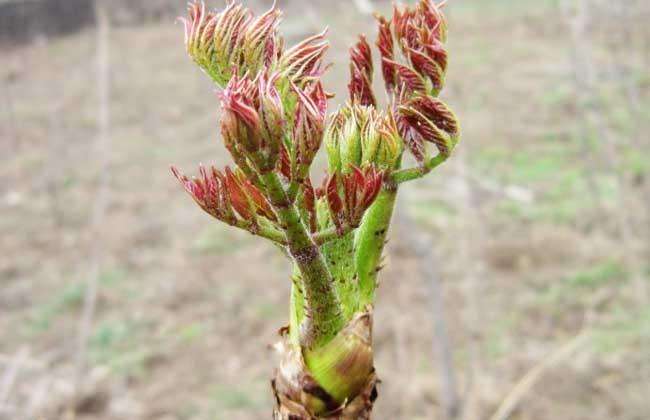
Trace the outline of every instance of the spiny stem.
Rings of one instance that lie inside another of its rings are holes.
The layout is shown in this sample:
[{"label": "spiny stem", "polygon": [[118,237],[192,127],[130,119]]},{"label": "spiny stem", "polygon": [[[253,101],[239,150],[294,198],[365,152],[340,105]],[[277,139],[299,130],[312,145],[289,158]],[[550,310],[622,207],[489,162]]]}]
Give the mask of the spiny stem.
[{"label": "spiny stem", "polygon": [[260,175],[266,187],[266,191],[285,232],[288,245],[288,250],[300,272],[306,306],[305,319],[307,323],[305,334],[301,339],[301,344],[311,348],[316,348],[325,344],[338,333],[344,323],[340,303],[329,272],[322,254],[303,223],[299,213],[294,204],[289,202],[283,186],[277,174],[271,173]]},{"label": "spiny stem", "polygon": [[292,344],[298,348],[300,345],[300,323],[304,316],[304,299],[301,287],[302,281],[299,269],[294,264],[292,278],[292,284],[290,300],[290,312],[289,335]]},{"label": "spiny stem", "polygon": [[372,206],[368,209],[358,230],[355,237],[355,263],[359,284],[359,306],[371,305],[374,301],[377,275],[379,269],[389,227],[397,195],[397,184],[387,181]]}]

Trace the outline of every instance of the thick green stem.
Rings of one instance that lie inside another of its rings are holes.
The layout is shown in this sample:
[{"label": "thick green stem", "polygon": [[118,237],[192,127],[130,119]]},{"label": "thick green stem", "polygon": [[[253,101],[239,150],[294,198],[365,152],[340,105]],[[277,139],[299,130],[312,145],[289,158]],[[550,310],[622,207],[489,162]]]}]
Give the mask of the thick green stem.
[{"label": "thick green stem", "polygon": [[355,241],[355,264],[358,275],[359,293],[359,306],[371,305],[374,301],[374,295],[376,287],[376,281],[390,223],[392,216],[397,194],[397,184],[387,181],[372,206],[368,209],[356,234]]},{"label": "thick green stem", "polygon": [[302,221],[299,213],[294,204],[289,201],[279,177],[275,173],[261,174],[269,199],[278,217],[285,232],[289,251],[300,273],[305,302],[305,318],[306,326],[300,339],[302,344],[309,348],[316,348],[325,344],[340,331],[344,323],[340,303],[329,272],[322,254]]},{"label": "thick green stem", "polygon": [[296,347],[300,347],[300,324],[304,317],[304,299],[301,287],[302,283],[299,270],[294,264],[294,272],[292,276],[292,284],[290,300],[290,311],[289,332],[290,342]]}]

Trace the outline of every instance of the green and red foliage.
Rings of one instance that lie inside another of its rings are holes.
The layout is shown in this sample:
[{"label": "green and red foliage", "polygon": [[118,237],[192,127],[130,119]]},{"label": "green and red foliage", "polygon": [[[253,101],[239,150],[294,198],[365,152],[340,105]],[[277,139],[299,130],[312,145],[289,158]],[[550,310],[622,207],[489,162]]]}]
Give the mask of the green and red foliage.
[{"label": "green and red foliage", "polygon": [[[448,27],[440,5],[430,0],[422,0],[414,7],[395,7],[391,20],[378,15],[377,45],[388,102],[382,111],[372,86],[374,71],[372,47],[363,35],[350,50],[349,102],[328,119],[327,107],[330,97],[320,79],[327,68],[323,58],[329,47],[325,32],[313,36],[288,49],[278,31],[281,13],[275,6],[257,18],[243,5],[232,1],[220,12],[208,10],[202,2],[190,3],[188,16],[183,20],[187,53],[220,87],[221,135],[236,167],[221,169],[201,167],[197,178],[189,178],[172,166],[172,172],[203,210],[221,221],[270,240],[284,249],[294,268],[289,326],[281,347],[283,359],[273,381],[277,404],[275,415],[278,419],[338,418],[357,419],[369,418],[376,392],[372,344],[372,312],[382,254],[400,184],[425,175],[449,157],[460,136],[459,124],[453,112],[437,97],[444,84],[448,61],[445,45]],[[324,142],[330,170],[321,184],[312,182],[311,165]],[[417,163],[416,167],[401,169],[403,151],[408,149]]]}]

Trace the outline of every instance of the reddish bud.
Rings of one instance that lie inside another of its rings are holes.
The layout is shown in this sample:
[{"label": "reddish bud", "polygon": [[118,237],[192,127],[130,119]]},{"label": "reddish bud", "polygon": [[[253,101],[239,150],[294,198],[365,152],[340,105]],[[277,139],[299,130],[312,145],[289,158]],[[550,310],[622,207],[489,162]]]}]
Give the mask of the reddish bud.
[{"label": "reddish bud", "polygon": [[345,218],[346,220],[346,215],[344,211],[343,202],[339,194],[338,176],[334,173],[329,179],[326,185],[325,193],[332,220],[338,231],[342,231]]},{"label": "reddish bud", "polygon": [[416,20],[416,14],[414,10],[408,7],[402,10],[395,5],[394,4],[393,13],[393,24],[395,35],[400,46],[413,44],[415,40],[412,23]]},{"label": "reddish bud", "polygon": [[231,170],[227,166],[225,171],[226,177],[226,183],[230,196],[232,206],[239,216],[245,220],[253,220],[252,216],[253,214],[253,209],[248,200],[244,188],[236,178]]},{"label": "reddish bud", "polygon": [[240,77],[234,76],[230,81],[228,85],[220,95],[222,101],[222,105],[225,110],[235,113],[240,120],[251,128],[259,126],[259,116],[257,112],[259,101],[259,91],[254,81],[246,77]]},{"label": "reddish bud", "polygon": [[284,177],[284,179],[288,181],[292,178],[292,170],[291,159],[288,151],[285,145],[281,143],[280,152],[280,156],[277,164],[279,173]]},{"label": "reddish bud", "polygon": [[232,206],[239,215],[245,220],[255,222],[255,215],[262,216],[270,220],[275,221],[276,217],[272,210],[270,205],[267,200],[258,188],[253,185],[239,170],[234,172],[226,166],[225,173],[226,184],[230,195]]},{"label": "reddish bud", "polygon": [[417,8],[421,14],[424,25],[435,37],[443,42],[446,40],[447,23],[444,15],[441,10],[446,2],[446,0],[438,4],[431,0],[421,0],[421,1]]},{"label": "reddish bud", "polygon": [[348,216],[348,221],[352,226],[356,226],[360,223],[364,212],[374,201],[380,191],[383,179],[383,173],[376,170],[373,166],[369,166],[364,170],[354,167],[352,172],[344,176],[343,183],[344,188],[346,212]]},{"label": "reddish bud", "polygon": [[360,39],[354,47],[350,49],[351,62],[350,67],[351,77],[351,81],[348,86],[351,100],[356,103],[367,106],[376,106],[376,100],[372,88],[373,70],[372,55],[370,46],[364,36],[360,36]]},{"label": "reddish bud", "polygon": [[410,68],[397,62],[385,59],[383,61],[385,65],[392,67],[392,71],[397,75],[397,86],[400,91],[404,89],[410,93],[426,93],[426,86],[425,81],[422,76]]},{"label": "reddish bud", "polygon": [[196,0],[188,4],[188,16],[178,19],[183,23],[185,32],[185,44],[188,53],[200,67],[208,73],[219,86],[224,86],[232,76],[233,63],[239,64],[241,60],[243,34],[250,22],[251,14],[249,10],[234,2],[230,2],[221,13],[207,12],[204,2]]},{"label": "reddish bud", "polygon": [[422,137],[416,129],[415,129],[413,121],[409,119],[401,113],[395,113],[394,118],[399,133],[405,145],[409,150],[415,159],[419,162],[424,161],[426,154],[425,146]]},{"label": "reddish bud", "polygon": [[224,58],[228,57],[234,60],[223,64],[230,66],[235,62],[234,57],[239,54],[243,38],[252,18],[251,12],[240,4],[233,1],[229,3],[225,9],[219,15],[215,31],[215,40],[214,44],[215,52],[224,51]]},{"label": "reddish bud", "polygon": [[296,112],[293,130],[297,163],[304,167],[308,167],[311,163],[320,147],[322,140],[325,127],[325,123],[327,104],[327,96],[324,91],[320,82],[311,86],[306,90],[302,90],[292,83],[292,87],[297,96]]},{"label": "reddish bud", "polygon": [[432,38],[428,43],[423,46],[427,56],[436,62],[444,74],[447,69],[448,59],[448,55],[446,50],[441,42],[437,38]]},{"label": "reddish bud", "polygon": [[[421,0],[418,5],[413,8],[409,7],[402,9],[395,7],[392,21],[396,38],[402,51],[416,72],[426,78],[430,79],[434,90],[441,90],[444,80],[444,76],[447,66],[447,53],[443,46],[446,36],[446,21],[440,9],[443,4],[437,5],[432,0]],[[380,34],[383,39],[387,39],[388,35],[385,22],[380,21]],[[394,70],[389,67],[385,70],[390,80],[390,71]],[[408,75],[403,72],[402,77],[408,79]],[[385,35],[381,35],[382,30]],[[388,43],[384,40],[383,44]]]},{"label": "reddish bud", "polygon": [[224,111],[222,119],[222,132],[225,142],[235,144],[241,149],[247,153],[254,153],[258,151],[260,147],[260,118],[257,110],[259,101],[257,85],[246,77],[241,78],[233,76],[226,88],[220,95],[221,101],[221,105]]},{"label": "reddish bud", "polygon": [[243,52],[243,59],[247,66],[247,70],[254,74],[263,66],[271,65],[277,59],[279,43],[277,32],[277,28],[282,14],[274,3],[269,11],[253,20],[248,26],[242,40]]},{"label": "reddish bud", "polygon": [[269,170],[273,170],[278,159],[281,145],[283,145],[285,131],[286,127],[284,111],[284,106],[276,85],[279,75],[280,74],[276,73],[270,76],[265,72],[259,76],[259,111],[261,126],[261,149],[263,165],[260,169],[263,172]]},{"label": "reddish bud", "polygon": [[423,44],[427,34],[433,34],[434,37],[442,42],[446,41],[446,21],[441,10],[443,4],[437,5],[431,0],[422,0],[414,8],[408,7],[401,10],[396,6],[394,7],[393,22],[395,30],[395,34],[400,44],[412,48],[418,48]]},{"label": "reddish bud", "polygon": [[350,54],[352,63],[361,71],[368,75],[369,78],[372,79],[373,70],[372,55],[371,48],[366,39],[364,35],[359,35],[359,41],[350,50]]},{"label": "reddish bud", "polygon": [[423,97],[418,97],[409,101],[408,105],[418,109],[422,114],[439,128],[449,134],[450,136],[455,137],[460,134],[460,130],[457,118],[448,106],[444,102],[437,98],[427,96]]},{"label": "reddish bud", "polygon": [[200,166],[200,177],[190,179],[179,171],[176,167],[172,166],[171,171],[187,192],[204,211],[216,218],[230,224],[234,224],[237,220],[235,215],[232,210],[229,193],[227,189],[224,175],[213,167],[208,172],[204,167]]},{"label": "reddish bud", "polygon": [[209,44],[212,40],[215,28],[214,21],[215,15],[207,11],[205,5],[202,1],[195,1],[188,4],[188,16],[177,18],[184,25],[185,43],[188,52]]},{"label": "reddish bud", "polygon": [[389,93],[394,91],[397,81],[397,76],[395,67],[388,63],[394,61],[394,46],[393,37],[391,29],[391,22],[382,16],[377,16],[379,27],[377,43],[376,44],[379,50],[382,61],[382,73],[386,89]]},{"label": "reddish bud", "polygon": [[444,75],[443,71],[436,61],[422,52],[413,49],[409,49],[409,55],[411,63],[416,71],[430,80],[434,89],[439,90],[442,88]]},{"label": "reddish bud", "polygon": [[329,43],[325,38],[326,30],[321,33],[308,38],[286,51],[282,56],[280,60],[280,68],[293,82],[298,83],[305,80],[309,80],[319,76],[323,70],[322,60],[325,53],[329,47]]},{"label": "reddish bud", "polygon": [[274,222],[277,219],[268,201],[260,190],[251,183],[241,170],[232,171],[228,166],[223,173],[212,166],[209,170],[202,166],[199,170],[199,177],[190,179],[181,173],[176,167],[172,166],[171,171],[185,189],[200,207],[210,215],[229,224],[234,225],[243,220],[255,227],[258,215]]},{"label": "reddish bud", "polygon": [[[384,173],[376,170],[374,166],[369,166],[364,170],[354,166],[348,174],[340,176],[333,174],[329,179],[326,188],[327,201],[332,219],[337,229],[342,230],[344,222],[353,227],[359,226],[364,213],[372,204],[380,192],[384,177]],[[343,197],[339,195],[342,191]]]},{"label": "reddish bud", "polygon": [[[458,121],[452,111],[439,99],[427,96],[422,96],[407,101],[398,109],[398,127],[405,141],[416,157],[420,159],[421,144],[423,141],[434,143],[440,152],[445,155],[449,155],[457,140],[459,133]],[[415,149],[409,145],[410,140],[414,143]]]},{"label": "reddish bud", "polygon": [[317,230],[317,221],[316,202],[315,191],[309,178],[307,178],[304,183],[302,191],[303,195],[303,207],[307,213],[309,222],[309,228],[312,233]]},{"label": "reddish bud", "polygon": [[283,141],[285,126],[284,112],[282,100],[276,86],[278,74],[269,75],[265,70],[258,75],[256,80],[251,80],[247,77],[233,76],[225,90],[220,95],[224,114],[222,120],[222,133],[226,146],[237,163],[241,162],[241,153],[263,174],[274,169],[279,155],[280,145]]}]

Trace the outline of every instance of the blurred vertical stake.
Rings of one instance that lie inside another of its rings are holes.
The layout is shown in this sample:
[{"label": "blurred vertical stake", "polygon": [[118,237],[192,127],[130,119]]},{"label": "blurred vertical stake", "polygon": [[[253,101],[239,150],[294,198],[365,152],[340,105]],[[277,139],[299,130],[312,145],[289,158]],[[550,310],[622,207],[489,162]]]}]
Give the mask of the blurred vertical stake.
[{"label": "blurred vertical stake", "polygon": [[454,420],[459,417],[461,404],[458,392],[451,341],[449,337],[440,280],[440,273],[437,267],[438,260],[433,249],[432,241],[426,234],[422,234],[410,217],[406,215],[400,219],[407,232],[407,237],[411,238],[410,243],[414,254],[417,258],[421,280],[425,282],[429,293],[429,300],[431,307],[431,315],[433,323],[433,352],[435,356],[440,385],[440,398],[445,420]]},{"label": "blurred vertical stake", "polygon": [[[613,59],[613,71],[616,78],[622,85],[625,109],[632,118],[632,125],[628,135],[616,135],[616,142],[610,141],[611,153],[616,153],[615,170],[619,192],[620,209],[618,216],[618,228],[626,250],[624,255],[626,264],[636,288],[636,296],[639,302],[641,311],[645,308],[650,300],[650,294],[644,272],[645,266],[638,256],[644,251],[636,244],[635,234],[636,226],[644,223],[643,218],[639,218],[637,212],[631,204],[634,199],[633,176],[627,164],[625,156],[639,150],[645,150],[641,133],[640,125],[644,118],[640,103],[639,81],[634,76],[634,65],[625,59],[627,55],[633,56],[629,46],[634,45],[634,37],[632,19],[632,8],[620,3],[609,6],[616,20],[625,23],[615,38],[616,42],[610,44],[610,52]],[[650,202],[646,200],[644,208],[646,217],[650,208]]]},{"label": "blurred vertical stake", "polygon": [[461,270],[467,296],[467,312],[464,316],[467,330],[470,334],[468,347],[469,359],[465,374],[465,380],[463,404],[461,411],[463,419],[472,420],[480,417],[480,411],[481,387],[476,384],[481,375],[485,373],[480,333],[484,312],[481,308],[481,295],[484,282],[479,281],[483,268],[481,259],[478,250],[484,243],[484,234],[482,225],[479,219],[481,215],[477,208],[475,195],[473,187],[470,183],[470,177],[464,149],[460,149],[456,152],[455,167],[457,181],[455,195],[460,220],[463,220],[463,225],[458,228],[458,239],[456,243],[459,250],[459,260],[469,262]]},{"label": "blurred vertical stake", "polygon": [[5,127],[8,132],[8,136],[9,140],[6,144],[6,156],[11,156],[16,149],[19,141],[13,100],[12,87],[13,80],[15,77],[14,73],[6,76],[4,82],[4,97],[6,117],[5,116],[6,123]]},{"label": "blurred vertical stake", "polygon": [[96,149],[99,172],[99,180],[90,223],[90,238],[92,245],[90,264],[84,298],[83,308],[78,328],[78,338],[75,363],[74,382],[74,393],[72,405],[69,409],[70,418],[74,418],[88,364],[88,342],[95,313],[98,291],[98,279],[104,251],[100,238],[109,199],[109,179],[110,121],[110,62],[109,47],[110,25],[107,9],[108,0],[95,0],[96,36],[96,82],[98,97],[97,131]]},{"label": "blurred vertical stake", "polygon": [[[626,137],[624,133],[614,132],[607,118],[615,112],[599,90],[600,82],[596,69],[603,66],[592,55],[586,53],[589,49],[587,26],[597,20],[597,4],[589,0],[579,0],[573,9],[573,1],[564,0],[560,3],[562,15],[571,29],[573,54],[581,59],[574,59],[575,84],[580,99],[577,105],[581,113],[582,130],[586,133],[592,131],[597,132],[605,148],[604,155],[601,151],[600,161],[613,176],[618,193],[619,207],[612,218],[601,210],[598,220],[613,220],[620,236],[623,253],[622,258],[636,288],[635,295],[643,309],[646,305],[650,297],[643,271],[643,264],[639,261],[635,235],[638,214],[632,204],[633,198],[629,171],[624,156],[639,147],[637,123],[631,129],[632,134]],[[627,94],[627,111],[632,117],[633,121],[642,121],[642,116],[637,114],[635,106],[635,83],[629,75],[630,69],[625,68],[626,54],[631,43],[628,29],[606,35],[610,38],[609,56],[615,80],[622,84]],[[621,3],[607,4],[607,18],[626,23],[626,6]],[[589,143],[585,134],[583,141],[586,156],[594,156],[598,154]],[[589,179],[593,179],[595,173],[604,173],[600,167],[591,167],[586,173]],[[631,23],[622,25],[622,28],[627,28]],[[594,194],[600,194],[597,189]]]},{"label": "blurred vertical stake", "polygon": [[601,157],[590,140],[591,128],[589,124],[588,106],[591,101],[590,93],[596,80],[596,71],[591,58],[592,50],[590,41],[586,33],[589,22],[588,10],[589,6],[586,0],[561,0],[559,4],[562,17],[570,30],[571,48],[571,63],[573,74],[574,87],[576,91],[575,100],[575,106],[578,111],[578,133],[582,150],[587,166],[584,176],[596,211],[596,219],[606,219],[606,211],[601,192],[595,175],[601,172],[603,163]]},{"label": "blurred vertical stake", "polygon": [[52,220],[55,228],[58,229],[62,227],[65,221],[59,185],[60,181],[61,163],[60,155],[64,149],[64,145],[62,139],[62,125],[61,120],[62,118],[63,100],[58,100],[52,108],[49,114],[49,127],[47,139],[48,151],[48,156],[59,156],[59,159],[51,159],[45,167],[44,176],[45,191],[49,198]]}]

